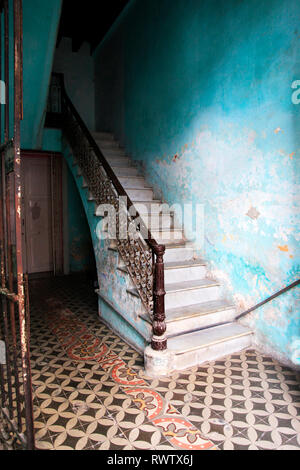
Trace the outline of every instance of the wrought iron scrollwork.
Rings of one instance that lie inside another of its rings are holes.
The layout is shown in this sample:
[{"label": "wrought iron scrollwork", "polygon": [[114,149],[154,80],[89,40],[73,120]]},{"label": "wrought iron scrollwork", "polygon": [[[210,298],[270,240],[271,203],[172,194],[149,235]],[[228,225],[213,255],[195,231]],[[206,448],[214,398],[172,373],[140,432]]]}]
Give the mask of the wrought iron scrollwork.
[{"label": "wrought iron scrollwork", "polygon": [[[127,232],[126,238],[118,238],[119,232],[120,216],[119,212],[120,202],[119,195],[94,150],[69,106],[67,102],[64,102],[63,126],[64,132],[71,147],[76,161],[87,184],[89,190],[95,200],[97,205],[108,204],[114,207],[117,215],[116,220],[116,242],[118,250],[126,265],[129,273],[144,305],[150,313],[153,309],[153,254],[150,248],[139,232]],[[133,223],[133,218],[126,209],[125,217],[127,217],[127,228]],[[124,222],[124,213],[123,215],[123,224]]]}]

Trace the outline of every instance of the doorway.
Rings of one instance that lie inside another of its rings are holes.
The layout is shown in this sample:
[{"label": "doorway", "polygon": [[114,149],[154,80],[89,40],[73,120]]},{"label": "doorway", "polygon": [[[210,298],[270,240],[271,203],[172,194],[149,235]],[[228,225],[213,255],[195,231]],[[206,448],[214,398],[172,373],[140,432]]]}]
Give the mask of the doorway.
[{"label": "doorway", "polygon": [[22,151],[22,178],[23,194],[22,203],[23,207],[22,230],[23,257],[24,271],[28,273],[31,277],[39,277],[47,275],[58,275],[63,273],[63,228],[62,179],[62,158],[61,154],[45,152]]}]

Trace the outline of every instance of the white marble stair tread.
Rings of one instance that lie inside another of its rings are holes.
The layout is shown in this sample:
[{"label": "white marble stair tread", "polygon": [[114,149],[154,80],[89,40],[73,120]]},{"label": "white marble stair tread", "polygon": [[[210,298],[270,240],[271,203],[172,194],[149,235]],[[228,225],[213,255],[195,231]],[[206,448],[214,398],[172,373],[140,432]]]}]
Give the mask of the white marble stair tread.
[{"label": "white marble stair tread", "polygon": [[92,132],[92,136],[93,136],[95,140],[114,140],[114,135],[112,133],[106,132]]},{"label": "white marble stair tread", "polygon": [[200,266],[206,266],[207,263],[203,260],[199,259],[191,259],[193,260],[181,261],[177,261],[164,263],[164,266],[165,270],[176,269],[188,268]]},{"label": "white marble stair tread", "polygon": [[[208,316],[214,313],[235,310],[235,306],[230,302],[226,299],[219,299],[214,301],[202,302],[198,304],[193,304],[178,308],[167,309],[165,313],[166,317],[166,323],[169,324],[173,322],[183,321],[189,319],[193,318],[198,317]],[[147,313],[142,313],[140,316],[146,320],[151,323],[153,318]],[[117,268],[125,272],[126,266],[121,265]]]},{"label": "white marble stair tread", "polygon": [[109,149],[118,149],[120,148],[119,143],[113,140],[105,139],[107,140],[96,138],[95,140],[97,144],[100,148],[101,150],[102,148]]},{"label": "white marble stair tread", "polygon": [[171,248],[184,247],[186,243],[186,240],[184,239],[159,239],[159,244],[167,246],[165,247],[167,248]]},{"label": "white marble stair tread", "polygon": [[138,176],[139,173],[137,168],[133,166],[114,166],[112,163],[111,167],[115,174],[120,178],[130,177],[134,176]]},{"label": "white marble stair tread", "polygon": [[252,334],[252,330],[237,323],[230,323],[226,325],[217,326],[171,338],[168,341],[168,349],[176,353],[183,353],[204,348]]},{"label": "white marble stair tread", "polygon": [[128,176],[119,176],[119,178],[120,182],[125,189],[128,188],[145,188],[150,187],[147,183],[144,177],[140,176],[130,176],[126,175]]},{"label": "white marble stair tread", "polygon": [[[213,281],[209,279],[199,279],[201,280],[193,281],[189,281],[177,283],[169,284],[168,283],[165,287],[166,294],[186,291],[199,289],[203,288],[219,286],[219,284],[217,281]],[[138,292],[136,288],[129,288],[131,289],[127,289],[127,292],[131,293],[132,295],[139,296]]]},{"label": "white marble stair tread", "polygon": [[107,157],[105,158],[123,158],[123,159],[127,158],[132,164],[132,161],[127,155],[124,149],[120,148],[110,148],[100,147],[101,152]]},{"label": "white marble stair tread", "polygon": [[227,310],[231,310],[235,308],[232,303],[225,299],[219,299],[213,301],[203,302],[196,304],[188,305],[183,307],[177,308],[168,309],[166,312],[166,324],[174,321],[180,321],[189,318],[201,316],[210,315],[210,314]]},{"label": "white marble stair tread", "polygon": [[165,287],[166,293],[177,292],[192,290],[202,288],[210,287],[219,286],[219,283],[217,281],[213,280],[206,278],[208,279],[202,279],[191,281],[185,281],[177,283],[167,284]]}]

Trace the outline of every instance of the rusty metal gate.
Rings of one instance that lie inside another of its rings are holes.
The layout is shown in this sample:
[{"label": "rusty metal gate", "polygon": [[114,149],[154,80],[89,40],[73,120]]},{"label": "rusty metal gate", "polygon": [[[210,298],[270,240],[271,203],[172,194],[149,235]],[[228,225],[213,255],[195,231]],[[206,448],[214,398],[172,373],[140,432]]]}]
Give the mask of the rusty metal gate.
[{"label": "rusty metal gate", "polygon": [[[1,19],[0,24],[0,76],[5,84],[5,104],[1,105],[0,122],[1,145],[0,150],[0,193],[1,197],[0,210],[0,265],[1,269],[0,284],[0,426],[13,435],[24,448],[30,450],[34,449],[34,436],[32,394],[29,340],[30,334],[28,286],[28,279],[23,272],[22,249],[22,203],[20,133],[20,122],[23,117],[22,76],[22,0],[2,0],[0,4]],[[14,64],[13,70],[10,70],[10,63]]]}]

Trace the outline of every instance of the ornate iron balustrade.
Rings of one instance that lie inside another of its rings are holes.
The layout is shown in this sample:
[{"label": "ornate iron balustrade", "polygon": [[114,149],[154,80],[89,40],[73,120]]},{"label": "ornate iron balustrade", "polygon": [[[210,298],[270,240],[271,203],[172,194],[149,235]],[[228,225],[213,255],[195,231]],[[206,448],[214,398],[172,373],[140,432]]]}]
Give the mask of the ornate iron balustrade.
[{"label": "ornate iron balustrade", "polygon": [[[75,159],[81,171],[90,192],[98,205],[110,205],[115,209],[116,219],[116,229],[114,233],[118,251],[125,263],[131,278],[145,307],[153,319],[153,336],[151,344],[154,350],[163,350],[167,348],[164,298],[165,294],[164,281],[164,267],[163,258],[165,251],[165,246],[158,244],[152,237],[150,232],[143,222],[126,192],[72,103],[65,90],[63,78],[61,75],[62,128],[65,136],[72,149]],[[127,227],[134,227],[134,230],[128,230]],[[121,204],[126,199],[126,206]],[[126,231],[121,229],[125,225]]]}]

